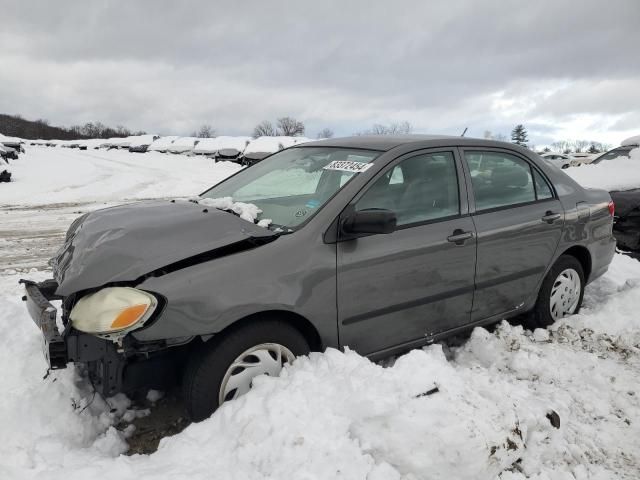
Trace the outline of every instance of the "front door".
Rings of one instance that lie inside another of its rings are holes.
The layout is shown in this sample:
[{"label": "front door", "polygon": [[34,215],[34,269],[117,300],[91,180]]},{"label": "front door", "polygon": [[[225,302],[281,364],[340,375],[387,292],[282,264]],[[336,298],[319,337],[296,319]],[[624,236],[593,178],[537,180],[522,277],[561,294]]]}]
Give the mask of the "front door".
[{"label": "front door", "polygon": [[474,223],[467,213],[466,193],[461,165],[452,151],[414,153],[396,160],[384,171],[353,201],[355,211],[380,208],[396,212],[398,228],[394,233],[373,235],[340,241],[337,246],[337,293],[340,342],[365,355],[400,345],[422,340],[434,334],[469,323],[472,303],[476,255]]},{"label": "front door", "polygon": [[538,169],[522,156],[499,150],[480,150],[464,149],[463,153],[472,187],[475,212],[472,216],[477,232],[477,253],[476,288],[472,317],[473,321],[481,320],[492,316],[520,310],[536,294],[537,288],[558,246],[564,223],[564,211],[550,184]]}]

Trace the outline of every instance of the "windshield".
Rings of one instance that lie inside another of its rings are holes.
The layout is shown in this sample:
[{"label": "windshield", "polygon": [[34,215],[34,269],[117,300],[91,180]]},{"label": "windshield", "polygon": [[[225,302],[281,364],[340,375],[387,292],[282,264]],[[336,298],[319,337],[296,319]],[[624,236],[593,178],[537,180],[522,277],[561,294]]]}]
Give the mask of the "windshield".
[{"label": "windshield", "polygon": [[294,229],[314,216],[317,211],[359,171],[365,171],[369,163],[381,153],[376,151],[322,147],[300,147],[282,151],[257,164],[246,169],[202,194],[204,198],[217,198],[230,197],[235,202],[241,202],[255,205],[261,210],[256,219],[264,224],[271,222],[270,228],[287,230]]},{"label": "windshield", "polygon": [[611,160],[617,158],[621,156],[625,157],[629,157],[629,154],[633,147],[621,147],[610,151],[602,155],[596,159],[592,163],[596,164],[604,160]]}]

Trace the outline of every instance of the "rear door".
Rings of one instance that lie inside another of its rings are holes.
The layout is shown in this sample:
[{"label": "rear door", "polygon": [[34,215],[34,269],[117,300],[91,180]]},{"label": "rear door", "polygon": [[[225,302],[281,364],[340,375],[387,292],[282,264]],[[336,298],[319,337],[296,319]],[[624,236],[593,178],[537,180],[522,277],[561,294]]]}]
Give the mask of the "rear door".
[{"label": "rear door", "polygon": [[368,354],[403,344],[423,341],[431,335],[469,323],[472,302],[476,252],[474,227],[468,211],[462,166],[453,149],[448,150],[416,152],[397,159],[358,195],[348,209],[361,210],[381,208],[396,211],[399,226],[393,234],[370,235],[339,241],[337,247],[337,286],[340,341],[363,354]]},{"label": "rear door", "polygon": [[472,321],[519,310],[534,293],[556,251],[564,226],[564,211],[549,181],[528,159],[513,152],[496,149],[461,149],[467,174],[473,220],[477,234],[476,290],[473,304]]}]

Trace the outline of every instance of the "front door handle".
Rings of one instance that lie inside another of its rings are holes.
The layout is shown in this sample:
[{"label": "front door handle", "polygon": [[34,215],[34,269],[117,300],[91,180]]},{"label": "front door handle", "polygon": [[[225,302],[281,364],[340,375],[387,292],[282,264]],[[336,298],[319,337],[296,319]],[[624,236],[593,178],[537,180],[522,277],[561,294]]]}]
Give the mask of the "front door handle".
[{"label": "front door handle", "polygon": [[553,211],[547,211],[545,215],[546,216],[543,216],[541,220],[547,223],[551,224],[557,220],[561,218],[561,214],[552,212]]},{"label": "front door handle", "polygon": [[460,229],[455,229],[451,236],[446,237],[448,241],[457,245],[464,245],[465,241],[473,238],[474,236],[473,232],[469,231],[464,231]]}]

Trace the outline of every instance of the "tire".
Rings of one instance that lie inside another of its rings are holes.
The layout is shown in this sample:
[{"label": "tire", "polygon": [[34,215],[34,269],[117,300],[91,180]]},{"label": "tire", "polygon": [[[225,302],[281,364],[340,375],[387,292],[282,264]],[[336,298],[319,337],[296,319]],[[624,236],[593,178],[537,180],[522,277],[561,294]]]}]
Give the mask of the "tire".
[{"label": "tire", "polygon": [[[284,363],[291,353],[293,357],[309,354],[310,349],[305,337],[296,329],[287,323],[277,320],[264,320],[256,321],[231,330],[218,338],[214,338],[197,350],[193,352],[186,365],[183,380],[183,398],[188,416],[196,422],[206,419],[220,406],[221,388],[225,379],[228,387],[231,383],[230,377],[251,369],[238,366],[232,370],[231,365],[242,357],[244,365],[256,361],[255,366],[250,368],[261,373],[262,365],[269,369],[268,375],[279,373],[279,369],[269,361],[261,362],[260,358],[269,353],[272,362],[279,363],[275,358],[275,345],[283,348],[281,357]],[[252,373],[248,373],[243,379],[251,378]],[[233,390],[228,393],[234,398],[236,394]],[[250,351],[259,348],[254,352]]]},{"label": "tire", "polygon": [[[570,255],[561,255],[545,277],[539,292],[538,298],[533,310],[532,328],[545,328],[552,324],[558,319],[568,315],[579,313],[584,295],[585,280],[583,267],[579,261],[574,257]],[[568,284],[569,291],[561,291],[566,287],[562,283],[558,285],[557,294],[565,294],[560,300],[568,302],[566,308],[561,304],[556,304],[556,315],[560,314],[562,316],[555,316],[552,313],[552,296],[556,282],[560,280],[560,275],[563,275],[563,283]],[[579,282],[580,291],[575,295],[568,292],[575,292],[575,289],[571,287],[572,279]],[[577,277],[571,277],[573,271]]]}]

